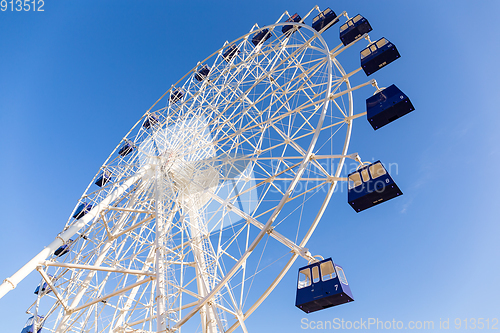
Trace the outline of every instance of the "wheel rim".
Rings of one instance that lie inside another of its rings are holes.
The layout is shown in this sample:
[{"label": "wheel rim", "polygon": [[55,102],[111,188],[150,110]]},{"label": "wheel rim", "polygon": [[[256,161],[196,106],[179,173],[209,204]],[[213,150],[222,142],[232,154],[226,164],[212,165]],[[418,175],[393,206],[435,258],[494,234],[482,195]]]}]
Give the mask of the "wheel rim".
[{"label": "wheel rim", "polygon": [[[222,57],[223,48],[201,63],[211,63],[212,70],[208,79],[198,83],[192,70],[159,100],[170,101],[167,106],[150,110],[125,136],[135,149],[127,156],[116,155],[121,145],[114,150],[79,201],[96,205],[139,172],[143,173],[127,191],[81,232],[69,255],[59,260],[66,264],[110,267],[131,272],[103,271],[64,267],[46,269],[54,278],[54,286],[64,304],[77,311],[65,314],[59,303],[47,306],[49,317],[46,322],[61,331],[94,326],[103,331],[112,328],[150,330],[184,326],[208,332],[224,329],[231,331],[240,326],[246,331],[244,321],[267,296],[290,267],[311,236],[335,188],[347,151],[352,123],[343,121],[352,114],[352,95],[347,93],[348,105],[328,105],[333,83],[341,89],[350,89],[349,80],[338,83],[345,73],[336,59],[330,59],[330,50],[321,36],[308,26],[295,24],[299,29],[286,39],[279,31],[283,23],[259,29],[269,29],[274,36],[266,43],[255,48],[250,38],[258,29],[227,45],[237,45],[241,52],[228,64]],[[253,297],[248,286],[253,283],[261,261],[252,259],[269,255],[274,259],[278,255],[266,245],[269,240],[280,246],[281,269],[269,272],[275,281]],[[312,154],[320,155],[338,132],[345,134],[345,139],[339,147],[328,147],[326,156],[338,152],[338,165],[328,170]],[[299,212],[312,197],[320,195],[326,187],[324,198],[317,207],[316,216],[307,226]],[[198,305],[201,319],[190,319],[192,305],[220,286],[210,303]],[[112,176],[109,183],[98,189],[93,184],[104,169]],[[186,91],[183,99],[175,103],[169,98],[178,87]],[[141,125],[153,113],[158,119],[158,124],[147,129]],[[40,296],[58,301],[54,292]],[[299,216],[294,228],[289,228],[289,220]],[[223,285],[219,282],[231,273],[235,274]],[[78,223],[70,217],[66,229]],[[155,318],[162,313],[166,321],[162,323]],[[286,256],[291,249],[296,253]]]}]

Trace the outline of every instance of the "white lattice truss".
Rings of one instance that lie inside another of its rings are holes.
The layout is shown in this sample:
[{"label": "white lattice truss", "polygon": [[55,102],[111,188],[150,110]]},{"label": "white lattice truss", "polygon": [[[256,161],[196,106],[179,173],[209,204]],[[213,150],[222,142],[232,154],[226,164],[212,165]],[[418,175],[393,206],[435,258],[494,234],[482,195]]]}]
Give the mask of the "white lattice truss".
[{"label": "white lattice truss", "polygon": [[[365,114],[353,114],[352,91],[367,85],[377,85],[373,80],[352,88],[348,79],[362,68],[346,73],[336,57],[362,38],[346,46],[340,45],[330,50],[321,34],[328,26],[318,33],[302,22],[318,8],[314,7],[299,23],[286,23],[295,27],[288,34],[281,33],[282,23],[260,28],[256,24],[249,33],[218,50],[187,74],[159,99],[134,126],[100,169],[79,201],[93,204],[93,209],[78,220],[70,217],[64,229],[49,246],[0,286],[0,297],[13,288],[28,274],[36,269],[48,285],[28,310],[32,315],[42,314],[44,332],[157,332],[174,331],[231,332],[237,329],[247,332],[245,321],[274,289],[300,255],[308,261],[316,260],[305,247],[322,216],[340,178],[345,158],[359,159],[356,154],[347,155],[353,119]],[[252,35],[269,28],[270,39],[256,46],[252,42]],[[210,74],[201,82],[195,78],[196,71],[204,64],[210,65]],[[229,62],[222,55],[228,45],[236,45],[239,51]],[[129,142],[135,149],[127,156],[116,154],[123,142]],[[111,179],[101,188],[93,184],[104,170]],[[70,252],[59,258],[53,252],[63,244],[70,245]],[[169,97],[181,87],[185,94],[178,102]],[[152,121],[149,129],[141,125],[148,117]],[[290,16],[286,12],[278,21]]]}]

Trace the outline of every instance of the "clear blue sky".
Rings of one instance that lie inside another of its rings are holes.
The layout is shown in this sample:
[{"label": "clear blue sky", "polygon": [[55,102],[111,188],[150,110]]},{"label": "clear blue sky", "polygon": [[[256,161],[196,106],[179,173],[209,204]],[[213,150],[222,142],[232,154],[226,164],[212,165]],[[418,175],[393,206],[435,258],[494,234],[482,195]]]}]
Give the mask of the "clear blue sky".
[{"label": "clear blue sky", "polygon": [[[316,253],[331,257],[345,268],[356,302],[307,315],[294,307],[296,269],[306,263],[299,261],[267,301],[251,318],[249,328],[263,332],[285,331],[301,333],[301,318],[316,321],[378,318],[383,321],[434,321],[437,329],[440,321],[450,317],[450,331],[454,331],[456,319],[479,318],[500,319],[500,219],[498,215],[498,177],[495,168],[500,162],[500,138],[498,104],[500,42],[496,32],[500,3],[496,1],[408,1],[394,0],[372,1],[205,1],[100,1],[88,0],[54,1],[46,0],[43,12],[0,12],[0,173],[2,177],[0,196],[0,280],[11,275],[54,238],[64,225],[76,202],[104,160],[138,118],[179,78],[224,43],[245,34],[255,22],[262,26],[273,23],[286,10],[304,15],[314,4],[367,17],[373,27],[372,38],[386,37],[398,47],[402,57],[373,76],[385,87],[395,82],[411,99],[417,110],[375,133],[367,124],[358,125],[352,137],[350,152],[358,151],[365,160],[380,159],[386,163],[397,163],[398,171],[394,178],[404,193],[402,197],[359,214],[346,203],[345,192],[336,194],[308,247]],[[23,312],[35,299],[33,291],[40,279],[34,273],[0,301],[0,332],[19,332],[28,316]],[[369,97],[371,90],[361,90],[357,102]],[[340,42],[332,33],[327,41],[332,47]],[[358,111],[364,108],[361,102],[355,106]]]}]

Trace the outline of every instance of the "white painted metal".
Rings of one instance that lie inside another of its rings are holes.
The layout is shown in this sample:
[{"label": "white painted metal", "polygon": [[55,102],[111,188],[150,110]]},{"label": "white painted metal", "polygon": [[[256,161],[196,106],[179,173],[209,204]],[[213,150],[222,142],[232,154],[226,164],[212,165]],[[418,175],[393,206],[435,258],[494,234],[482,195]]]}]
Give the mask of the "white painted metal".
[{"label": "white painted metal", "polygon": [[142,169],[134,176],[127,180],[124,184],[120,186],[111,194],[103,200],[87,214],[76,222],[66,230],[57,236],[55,240],[46,247],[38,254],[13,275],[5,280],[0,286],[0,299],[8,292],[16,287],[19,282],[23,280],[26,276],[34,270],[57,249],[65,243],[87,224],[91,222],[93,218],[99,214],[122,195],[125,191],[137,181],[143,177],[149,167]]},{"label": "white painted metal", "polygon": [[[300,256],[309,261],[315,260],[306,246],[323,215],[338,182],[345,180],[341,175],[346,158],[357,160],[357,154],[347,154],[353,121],[365,113],[354,115],[352,92],[375,82],[371,81],[351,87],[348,79],[361,69],[346,73],[335,57],[354,45],[330,49],[320,33],[303,23],[319,7],[315,6],[299,23],[285,23],[295,27],[293,33],[282,35],[283,22],[262,28],[254,26],[252,31],[222,48],[200,63],[210,65],[209,78],[199,81],[195,77],[196,67],[165,93],[129,132],[124,139],[133,144],[133,152],[123,157],[117,154],[118,146],[100,169],[112,176],[109,182],[99,189],[91,182],[80,201],[94,204],[92,210],[79,220],[69,219],[63,232],[46,248],[20,270],[0,286],[0,298],[36,268],[54,292],[41,293],[34,307],[45,314],[44,332],[154,332],[195,331],[206,333],[248,331],[245,322],[273,290]],[[252,45],[253,34],[268,28],[273,38],[257,46]],[[71,252],[59,258],[52,256],[53,251],[71,239]],[[222,56],[229,45],[236,45],[240,52],[230,60]],[[185,94],[178,102],[170,97],[177,88],[182,88]],[[314,218],[304,215],[306,206],[316,212]],[[141,126],[146,118],[150,121],[150,128]],[[333,136],[345,139],[333,141]]]}]

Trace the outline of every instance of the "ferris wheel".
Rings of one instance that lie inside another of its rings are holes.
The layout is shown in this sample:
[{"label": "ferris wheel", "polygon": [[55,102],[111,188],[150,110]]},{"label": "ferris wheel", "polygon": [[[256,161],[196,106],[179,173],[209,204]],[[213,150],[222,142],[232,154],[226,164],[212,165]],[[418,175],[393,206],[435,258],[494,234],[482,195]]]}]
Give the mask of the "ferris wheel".
[{"label": "ferris wheel", "polygon": [[[372,43],[367,34],[373,29],[360,14],[350,19],[345,11],[338,16],[329,8],[322,11],[316,6],[303,17],[285,12],[274,24],[264,27],[254,26],[250,32],[222,47],[201,62],[171,87],[134,125],[100,168],[76,205],[64,228],[48,246],[0,286],[0,298],[35,269],[41,276],[41,282],[35,291],[36,297],[27,310],[31,317],[22,332],[66,332],[156,332],[193,331],[206,333],[248,331],[245,322],[275,288],[300,256],[309,264],[300,269],[296,305],[307,313],[354,300],[341,267],[308,250],[306,246],[323,215],[339,181],[350,181],[348,203],[358,212],[402,194],[381,162],[363,163],[357,153],[348,153],[353,121],[365,115],[375,130],[413,110],[411,102],[395,85],[381,90],[374,79],[353,87],[349,78],[362,71],[370,75],[398,58],[400,53],[385,37]],[[362,40],[369,44],[361,52],[361,67],[346,72],[336,57]],[[377,90],[367,101],[367,112],[354,113],[353,91],[371,85]],[[340,44],[331,49],[321,34],[342,19],[346,21],[340,27]],[[310,287],[324,282],[324,289],[335,287],[339,294],[311,298]],[[342,174],[345,158],[357,161],[360,168],[346,176]],[[305,24],[312,17],[312,25]]]}]

